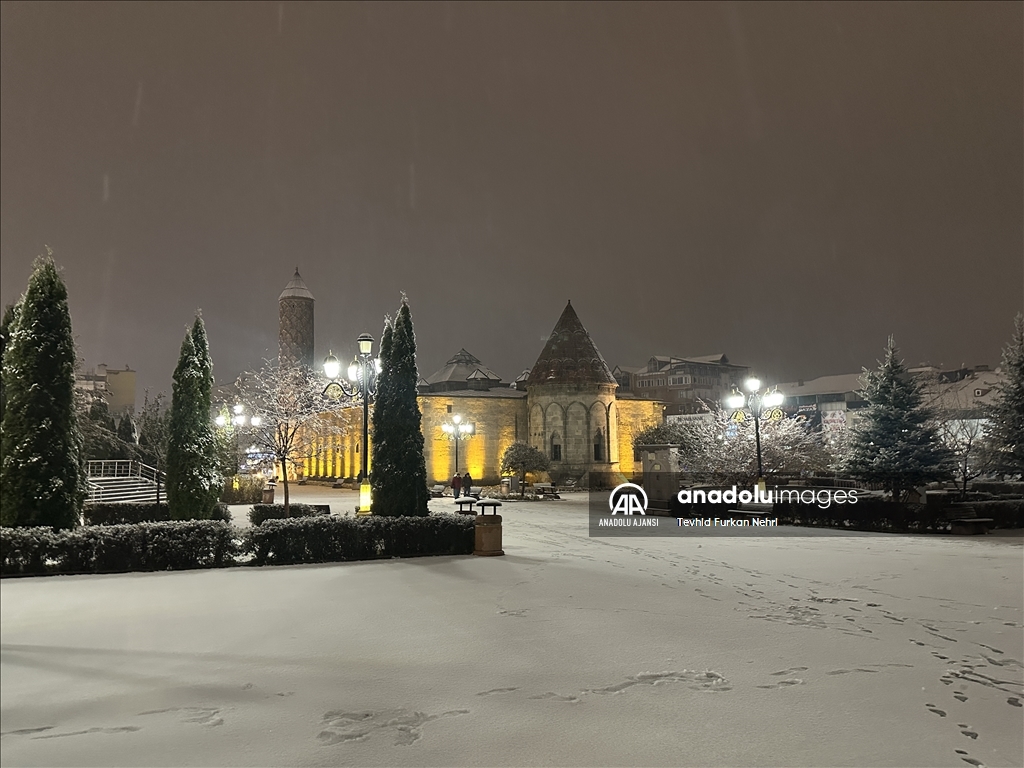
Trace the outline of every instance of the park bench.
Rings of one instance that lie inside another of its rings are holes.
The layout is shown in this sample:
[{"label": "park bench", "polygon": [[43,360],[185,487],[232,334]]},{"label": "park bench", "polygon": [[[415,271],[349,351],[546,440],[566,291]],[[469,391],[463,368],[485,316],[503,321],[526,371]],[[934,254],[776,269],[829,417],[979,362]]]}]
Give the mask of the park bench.
[{"label": "park bench", "polygon": [[533,487],[536,494],[543,497],[559,499],[560,497],[555,486],[549,483],[535,483]]},{"label": "park bench", "polygon": [[736,510],[731,510],[730,514],[749,519],[764,519],[776,517],[772,504],[764,504],[746,503],[741,505],[743,508]]},{"label": "park bench", "polygon": [[438,484],[433,486],[430,490],[430,498],[440,498],[443,496],[446,486],[442,484]]},{"label": "park bench", "polygon": [[482,493],[482,487],[472,486],[467,489],[463,489],[463,495],[471,497],[475,499],[479,499]]},{"label": "park bench", "polygon": [[951,529],[951,533],[955,535],[982,535],[987,533],[989,528],[994,521],[992,518],[958,518],[950,520]]},{"label": "park bench", "polygon": [[566,491],[573,491],[577,490],[578,486],[578,480],[574,479],[563,481],[562,485],[562,489]]}]

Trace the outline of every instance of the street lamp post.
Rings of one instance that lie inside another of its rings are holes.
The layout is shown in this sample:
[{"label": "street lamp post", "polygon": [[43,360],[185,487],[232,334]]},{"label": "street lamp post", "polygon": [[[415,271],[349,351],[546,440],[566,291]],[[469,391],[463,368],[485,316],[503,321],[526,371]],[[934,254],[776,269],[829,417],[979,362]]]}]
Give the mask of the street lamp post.
[{"label": "street lamp post", "polygon": [[324,393],[333,399],[344,397],[361,399],[363,412],[361,453],[360,492],[358,513],[362,515],[370,514],[372,501],[368,472],[368,437],[369,403],[375,393],[376,377],[380,368],[379,360],[372,359],[373,338],[368,333],[362,333],[357,340],[359,352],[348,367],[348,382],[340,378],[341,368],[340,361],[330,352],[323,365],[325,375],[330,381]]},{"label": "street lamp post", "polygon": [[726,400],[726,405],[731,408],[737,410],[741,409],[746,405],[749,409],[754,420],[757,462],[758,482],[758,487],[761,492],[765,491],[763,464],[760,430],[760,422],[763,417],[769,417],[772,421],[782,417],[779,408],[784,400],[784,395],[775,388],[761,391],[761,383],[759,379],[752,377],[746,380],[744,385],[750,394],[745,397],[742,392],[736,390]]},{"label": "street lamp post", "polygon": [[441,428],[455,444],[455,471],[458,475],[459,467],[459,445],[460,441],[467,439],[473,434],[474,430],[473,424],[469,423],[462,423],[462,416],[457,414],[452,417],[451,422],[445,422]]},{"label": "street lamp post", "polygon": [[214,421],[219,428],[232,430],[232,435],[234,447],[234,469],[236,473],[241,468],[239,442],[239,432],[247,426],[256,427],[261,426],[261,418],[257,415],[247,416],[244,404],[237,403],[231,407],[231,415],[226,415],[226,410],[217,416]]}]

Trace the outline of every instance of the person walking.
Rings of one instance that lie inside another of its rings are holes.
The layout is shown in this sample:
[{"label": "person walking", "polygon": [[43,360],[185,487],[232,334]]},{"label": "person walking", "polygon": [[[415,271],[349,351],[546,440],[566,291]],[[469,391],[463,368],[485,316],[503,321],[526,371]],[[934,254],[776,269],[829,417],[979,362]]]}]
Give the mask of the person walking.
[{"label": "person walking", "polygon": [[462,478],[462,488],[464,489],[463,494],[464,496],[469,497],[471,493],[472,489],[472,478],[469,472],[467,471]]},{"label": "person walking", "polygon": [[458,473],[456,472],[451,481],[451,485],[453,492],[454,497],[457,501],[460,495],[460,490],[462,486],[462,479]]}]

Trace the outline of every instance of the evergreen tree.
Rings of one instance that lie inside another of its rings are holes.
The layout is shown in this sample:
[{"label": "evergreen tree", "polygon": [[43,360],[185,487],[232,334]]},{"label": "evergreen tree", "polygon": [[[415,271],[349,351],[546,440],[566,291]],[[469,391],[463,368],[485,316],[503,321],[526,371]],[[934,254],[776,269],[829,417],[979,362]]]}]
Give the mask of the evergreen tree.
[{"label": "evergreen tree", "polygon": [[195,348],[196,356],[201,372],[200,382],[201,396],[207,404],[207,414],[212,404],[212,391],[214,382],[213,371],[213,364],[209,349],[208,341],[204,323],[201,316],[201,312],[197,311],[196,317],[191,330],[191,334]]},{"label": "evergreen tree", "polygon": [[900,501],[905,491],[928,482],[946,479],[952,474],[952,457],[938,435],[929,410],[925,407],[920,384],[913,379],[898,356],[898,351],[891,336],[878,370],[864,373],[862,395],[869,404],[852,430],[845,470],[851,475],[867,482],[877,483],[892,492],[893,501]]},{"label": "evergreen tree", "polygon": [[167,496],[172,519],[209,519],[219,496],[219,481],[216,470],[216,450],[210,417],[212,382],[212,371],[201,318],[197,314],[196,323],[183,340],[178,363],[174,373],[167,458]]},{"label": "evergreen tree", "polygon": [[2,425],[2,466],[0,470],[0,520],[4,526],[51,526],[55,528],[69,528],[78,524],[86,488],[83,469],[82,438],[78,427],[74,387],[75,351],[66,289],[48,248],[47,256],[38,259],[15,321],[6,325],[10,336],[4,351],[2,375],[6,402]]},{"label": "evergreen tree", "polygon": [[375,420],[374,442],[380,441],[380,448],[373,456],[382,463],[373,465],[373,473],[379,494],[373,501],[373,514],[388,515],[428,515],[428,497],[420,413],[417,398],[416,344],[408,301],[404,299],[393,325],[391,347],[386,360],[382,358],[382,370],[383,396],[375,401],[374,414],[381,410],[380,428],[382,432],[378,434]]},{"label": "evergreen tree", "polygon": [[380,367],[376,380],[370,433],[371,443],[370,479],[372,491],[372,510],[378,514],[392,514],[383,510],[391,510],[395,505],[394,499],[397,492],[395,485],[394,417],[395,413],[393,393],[394,389],[394,329],[391,319],[386,316],[378,358]]},{"label": "evergreen tree", "polygon": [[157,479],[157,503],[161,501],[162,484],[161,478],[166,466],[170,428],[170,412],[164,405],[166,395],[162,392],[151,399],[147,390],[138,421],[138,455],[142,462],[158,470]]},{"label": "evergreen tree", "polygon": [[125,413],[118,423],[116,434],[119,444],[118,449],[121,454],[121,458],[129,459],[133,459],[137,456],[138,436],[138,429],[130,413]]},{"label": "evergreen tree", "polygon": [[[20,300],[18,303],[6,306],[0,326],[0,372],[3,368],[3,361],[10,338],[15,326],[20,310]],[[2,424],[4,409],[6,400],[5,389],[2,376],[0,376],[0,424]]]},{"label": "evergreen tree", "polygon": [[1015,319],[1014,333],[1010,343],[1003,351],[1002,366],[1005,379],[998,387],[998,396],[995,403],[987,410],[988,423],[986,431],[990,444],[990,457],[996,470],[1011,475],[1024,473],[1024,314],[1018,314]]},{"label": "evergreen tree", "polygon": [[83,455],[86,461],[117,459],[124,458],[124,448],[118,436],[116,422],[110,414],[108,405],[103,395],[93,392],[78,392],[78,421],[83,440]]},{"label": "evergreen tree", "polygon": [[419,379],[416,361],[416,345],[411,313],[407,302],[404,298],[395,323],[393,360],[394,364],[394,397],[396,409],[397,461],[398,477],[401,481],[403,506],[396,514],[417,515],[429,515],[427,480],[424,452],[424,440],[421,427],[422,417],[419,409],[417,386]]}]

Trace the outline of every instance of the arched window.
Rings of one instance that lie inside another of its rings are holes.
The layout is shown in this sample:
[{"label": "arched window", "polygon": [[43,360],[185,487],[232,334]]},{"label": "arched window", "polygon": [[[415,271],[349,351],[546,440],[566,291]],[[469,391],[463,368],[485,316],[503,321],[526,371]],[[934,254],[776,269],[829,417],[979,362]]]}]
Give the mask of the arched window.
[{"label": "arched window", "polygon": [[595,432],[593,448],[593,457],[595,462],[605,462],[605,450],[603,432],[599,429]]},{"label": "arched window", "polygon": [[562,461],[562,449],[561,440],[559,435],[557,432],[552,434],[550,444],[550,459],[553,461]]}]

